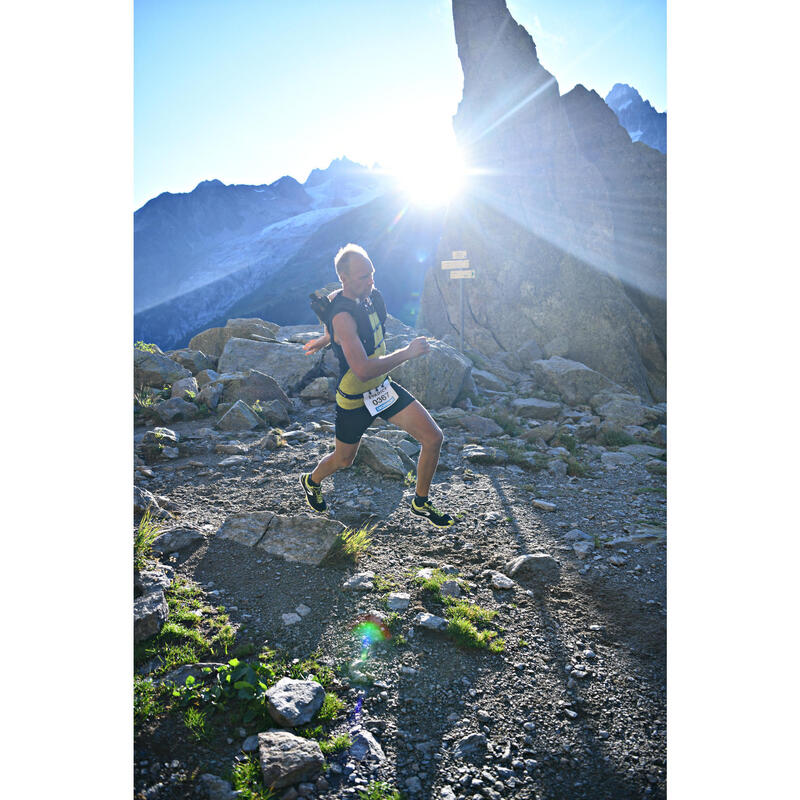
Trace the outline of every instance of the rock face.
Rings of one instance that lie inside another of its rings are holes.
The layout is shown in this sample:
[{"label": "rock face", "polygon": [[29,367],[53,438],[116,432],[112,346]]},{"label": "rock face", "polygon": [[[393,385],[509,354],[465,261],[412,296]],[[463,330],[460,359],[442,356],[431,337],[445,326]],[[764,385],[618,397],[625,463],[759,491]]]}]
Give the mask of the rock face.
[{"label": "rock face", "polygon": [[667,112],[658,112],[648,101],[644,100],[636,89],[626,84],[616,83],[605,97],[606,104],[613,110],[622,126],[627,130],[633,141],[639,141],[665,154],[667,147]]},{"label": "rock face", "polygon": [[[560,98],[556,79],[540,65],[532,38],[511,16],[503,0],[453,0],[456,42],[464,76],[464,92],[453,126],[470,165],[484,172],[471,180],[461,202],[450,208],[437,257],[450,259],[452,251],[465,249],[478,276],[465,282],[465,341],[483,353],[511,352],[532,339],[546,353],[577,360],[648,399],[663,400],[665,381],[664,329],[665,277],[665,156],[631,140],[601,97],[580,87]],[[420,323],[439,338],[459,332],[459,289],[443,270],[434,267],[427,274],[422,298]]]},{"label": "rock face", "polygon": [[273,378],[280,386],[291,392],[299,385],[304,377],[316,365],[304,354],[302,345],[278,342],[258,341],[239,338],[231,338],[226,343],[219,361],[219,372],[234,372],[246,370],[256,370]]},{"label": "rock face", "polygon": [[259,756],[264,785],[276,789],[283,788],[304,780],[309,780],[317,776],[323,766],[324,758],[319,745],[316,741],[300,737],[286,731],[272,730],[258,734]]}]

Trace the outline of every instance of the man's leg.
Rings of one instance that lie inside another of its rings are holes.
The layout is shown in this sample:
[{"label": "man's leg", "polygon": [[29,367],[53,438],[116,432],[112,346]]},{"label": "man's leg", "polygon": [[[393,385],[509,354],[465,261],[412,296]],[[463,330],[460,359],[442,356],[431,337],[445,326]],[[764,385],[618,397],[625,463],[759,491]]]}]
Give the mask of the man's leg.
[{"label": "man's leg", "polygon": [[420,402],[416,400],[404,409],[387,420],[412,435],[422,446],[418,460],[416,493],[421,497],[427,497],[429,492],[432,479],[438,463],[443,437],[441,430],[428,412]]},{"label": "man's leg", "polygon": [[353,462],[360,444],[360,440],[354,444],[349,444],[341,441],[337,438],[335,441],[335,450],[324,457],[310,475],[311,480],[316,484],[320,484],[322,480],[340,469],[349,467]]},{"label": "man's leg", "polygon": [[300,475],[300,483],[305,493],[307,502],[312,509],[319,513],[326,511],[327,506],[320,487],[321,481],[339,469],[349,467],[354,459],[360,443],[350,444],[341,441],[337,438],[335,442],[335,450],[323,458],[312,473],[304,473]]}]

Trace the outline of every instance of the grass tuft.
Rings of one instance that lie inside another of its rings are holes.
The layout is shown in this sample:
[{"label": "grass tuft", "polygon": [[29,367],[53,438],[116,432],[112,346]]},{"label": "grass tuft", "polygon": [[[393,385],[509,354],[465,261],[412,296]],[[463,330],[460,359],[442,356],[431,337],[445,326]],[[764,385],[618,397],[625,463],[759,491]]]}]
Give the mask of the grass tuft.
[{"label": "grass tuft", "polygon": [[358,791],[359,800],[401,800],[400,792],[395,788],[386,782],[382,781],[373,781],[364,789]]},{"label": "grass tuft", "polygon": [[317,712],[316,719],[323,721],[330,721],[336,718],[345,707],[345,703],[339,699],[337,695],[328,691],[325,695],[323,703],[319,711]]},{"label": "grass tuft", "polygon": [[249,755],[246,760],[241,761],[234,765],[231,775],[231,780],[234,790],[238,791],[238,797],[242,800],[271,800],[277,796],[273,791],[264,787],[261,769],[259,762]]},{"label": "grass tuft", "polygon": [[637,443],[637,439],[624,431],[617,429],[608,429],[601,432],[597,439],[601,445],[609,447],[621,447]]},{"label": "grass tuft", "polygon": [[331,755],[342,751],[351,746],[352,742],[351,737],[347,734],[342,734],[335,737],[329,737],[328,739],[319,742],[320,748],[324,755]]},{"label": "grass tuft", "polygon": [[136,569],[140,570],[145,567],[148,559],[151,558],[152,544],[161,532],[161,526],[152,519],[149,507],[144,513],[137,527],[134,537],[134,564]]},{"label": "grass tuft", "polygon": [[357,563],[366,553],[372,543],[371,535],[377,526],[377,522],[371,527],[364,527],[357,529],[346,528],[337,538],[329,558],[331,560],[345,559]]}]

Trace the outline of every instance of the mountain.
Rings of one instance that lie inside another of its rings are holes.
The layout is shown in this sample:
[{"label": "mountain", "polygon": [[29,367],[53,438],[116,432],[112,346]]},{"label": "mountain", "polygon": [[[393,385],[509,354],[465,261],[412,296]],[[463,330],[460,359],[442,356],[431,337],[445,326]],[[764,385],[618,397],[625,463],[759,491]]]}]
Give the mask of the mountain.
[{"label": "mountain", "polygon": [[[664,400],[666,377],[665,345],[666,253],[666,156],[641,143],[633,143],[603,99],[579,85],[562,97],[555,77],[540,64],[532,37],[510,14],[504,0],[453,0],[454,30],[464,78],[463,95],[453,122],[456,134],[474,174],[460,202],[451,208],[443,230],[438,258],[450,258],[451,251],[466,250],[477,277],[464,281],[466,315],[463,334],[466,342],[484,353],[513,355],[530,341],[547,354],[580,361],[643,396]],[[427,273],[421,304],[421,323],[440,339],[461,329],[457,282],[439,268]]]},{"label": "mountain", "polygon": [[134,213],[134,338],[155,342],[165,348],[180,346],[215,319],[225,316],[229,307],[265,282],[271,274],[282,267],[320,226],[384,193],[390,182],[385,175],[344,158],[333,160],[326,170],[314,169],[303,185],[287,175],[269,185],[228,185],[216,180],[201,182],[192,192],[180,194],[162,193]]},{"label": "mountain", "polygon": [[615,113],[620,123],[628,132],[633,142],[640,141],[665,154],[667,145],[667,117],[666,112],[659,112],[647,101],[642,98],[636,89],[626,84],[616,83],[605,98],[605,102]]}]

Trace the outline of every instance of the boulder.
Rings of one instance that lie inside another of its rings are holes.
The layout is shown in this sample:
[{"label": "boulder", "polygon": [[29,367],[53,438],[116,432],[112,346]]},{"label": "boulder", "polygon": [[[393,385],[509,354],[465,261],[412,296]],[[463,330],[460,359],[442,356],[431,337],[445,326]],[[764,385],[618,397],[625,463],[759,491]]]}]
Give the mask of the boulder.
[{"label": "boulder", "polygon": [[[470,361],[455,349],[437,340],[431,340],[429,353],[404,363],[392,370],[391,374],[394,379],[410,392],[428,409],[436,409],[455,404],[464,385],[471,368]],[[386,340],[388,352],[403,346],[414,337],[394,337]]]},{"label": "boulder", "polygon": [[231,784],[226,780],[220,777],[210,773],[204,773],[198,779],[195,790],[195,795],[196,800],[236,800],[240,795],[240,791],[234,791]]},{"label": "boulder", "polygon": [[551,421],[547,421],[537,424],[522,433],[521,438],[526,441],[534,441],[549,442],[555,435],[558,429],[557,423]]},{"label": "boulder", "polygon": [[603,391],[593,396],[590,401],[592,407],[603,420],[610,422],[621,427],[632,425],[644,426],[649,423],[662,422],[664,415],[657,407],[645,405],[638,396],[626,393]]},{"label": "boulder", "polygon": [[539,360],[533,363],[531,371],[538,384],[547,391],[555,392],[562,397],[564,401],[572,405],[586,405],[594,395],[601,391],[618,387],[605,376],[581,363],[558,356],[554,356],[545,360]]},{"label": "boulder", "polygon": [[304,399],[319,399],[331,401],[335,399],[336,393],[336,383],[333,379],[322,376],[315,379],[300,392],[300,397]]},{"label": "boulder", "polygon": [[263,424],[262,420],[255,413],[243,400],[237,400],[233,405],[217,422],[215,427],[224,431],[233,431],[252,430]]},{"label": "boulder", "polygon": [[506,570],[508,576],[517,579],[518,581],[526,579],[542,583],[555,583],[559,580],[560,572],[560,566],[558,561],[548,554],[540,552],[520,556],[508,563]]},{"label": "boulder", "polygon": [[216,533],[219,538],[231,540],[248,547],[254,547],[260,541],[275,513],[268,511],[257,511],[246,513],[239,513],[228,516]]},{"label": "boulder", "polygon": [[216,409],[222,399],[224,391],[224,383],[217,381],[209,382],[202,386],[196,398],[197,405],[204,404],[211,410]]},{"label": "boulder", "polygon": [[500,392],[508,391],[508,385],[502,380],[492,373],[484,370],[477,369],[473,367],[471,373],[474,381],[477,386]]},{"label": "boulder", "polygon": [[267,402],[261,405],[261,414],[268,425],[273,426],[281,426],[289,424],[290,418],[287,409],[281,401],[276,399]]},{"label": "boulder", "polygon": [[205,541],[205,537],[199,530],[188,528],[177,528],[165,532],[156,538],[152,544],[152,549],[154,553],[163,554],[193,550]]},{"label": "boulder", "polygon": [[526,419],[549,420],[554,420],[559,417],[561,410],[561,403],[546,401],[538,398],[517,398],[511,402],[511,412]]},{"label": "boulder", "polygon": [[156,353],[152,353],[134,348],[134,384],[136,388],[147,386],[155,387],[159,389],[185,377],[191,377],[191,372],[166,356]]},{"label": "boulder", "polygon": [[474,414],[467,414],[458,420],[459,425],[475,436],[484,437],[491,437],[503,435],[504,430],[494,420]]},{"label": "boulder", "polygon": [[383,763],[386,759],[384,751],[373,735],[369,731],[362,729],[353,736],[351,745],[348,751],[350,757],[359,762],[366,761],[371,761],[377,764]]},{"label": "boulder", "polygon": [[201,351],[210,356],[218,358],[222,353],[227,342],[232,338],[255,339],[259,340],[274,339],[280,328],[276,324],[257,319],[233,319],[228,321],[225,327],[208,329],[194,336],[189,343],[189,348]]},{"label": "boulder", "polygon": [[134,642],[139,643],[149,638],[159,632],[163,626],[168,616],[168,607],[163,590],[158,588],[134,600]]},{"label": "boulder", "polygon": [[365,464],[375,471],[393,478],[403,479],[407,473],[404,463],[394,446],[388,441],[378,436],[363,436],[355,461]]},{"label": "boulder", "polygon": [[405,611],[408,607],[410,603],[410,596],[408,593],[398,592],[390,593],[387,599],[387,607],[389,611],[398,612]]},{"label": "boulder", "polygon": [[171,390],[171,398],[177,397],[191,402],[197,395],[199,391],[199,387],[195,378],[190,376],[179,380],[173,383]]},{"label": "boulder", "polygon": [[160,459],[166,457],[165,452],[168,448],[177,450],[180,439],[179,435],[170,429],[163,427],[157,427],[151,430],[146,431],[142,437],[141,443],[139,448],[143,458],[149,463]]},{"label": "boulder", "polygon": [[201,388],[207,384],[216,380],[220,377],[218,372],[212,369],[206,369],[199,372],[195,375],[199,387]]},{"label": "boulder", "polygon": [[462,458],[466,461],[473,463],[493,465],[505,464],[508,460],[508,454],[502,449],[489,446],[483,446],[475,444],[467,444],[463,446],[462,454]]},{"label": "boulder", "polygon": [[325,690],[321,684],[312,680],[300,680],[284,677],[266,692],[265,698],[268,712],[274,721],[278,724],[285,727],[296,727],[308,723],[321,707],[325,696]]},{"label": "boulder", "polygon": [[220,359],[218,368],[220,372],[237,372],[247,370],[254,370],[270,376],[287,392],[293,392],[302,382],[306,375],[316,367],[316,361],[310,362],[301,345],[279,342],[254,341],[240,338],[231,338],[226,343]]},{"label": "boulder", "polygon": [[286,407],[291,407],[291,401],[276,380],[270,375],[255,369],[250,369],[225,382],[223,397],[224,402],[233,402],[241,400],[252,406],[255,401],[263,403],[273,400],[278,400]]},{"label": "boulder", "polygon": [[346,529],[343,524],[330,518],[305,513],[292,516],[275,515],[257,546],[274,556],[278,556],[287,560],[317,566],[330,554],[340,534]]},{"label": "boulder", "polygon": [[620,452],[611,451],[609,452],[603,452],[600,457],[602,465],[608,468],[615,468],[621,466],[629,466],[635,463],[636,459],[632,454]]},{"label": "boulder", "polygon": [[264,786],[278,789],[303,781],[312,780],[320,773],[324,764],[324,758],[319,745],[315,740],[297,736],[287,731],[275,730],[258,733],[259,757]]},{"label": "boulder", "polygon": [[217,359],[209,356],[199,350],[193,350],[188,348],[184,348],[168,352],[167,355],[172,359],[191,372],[195,376],[202,371],[208,370],[212,370],[216,367]]},{"label": "boulder", "polygon": [[172,398],[157,404],[153,408],[153,415],[160,421],[167,424],[177,421],[191,419],[197,416],[199,410],[194,404],[179,397],[172,397]]},{"label": "boulder", "polygon": [[535,340],[528,340],[521,345],[516,351],[516,355],[522,368],[528,371],[531,371],[535,362],[543,358],[543,350]]},{"label": "boulder", "polygon": [[159,505],[154,495],[150,492],[137,486],[134,486],[134,514],[142,514],[150,507],[151,513],[160,509]]}]

